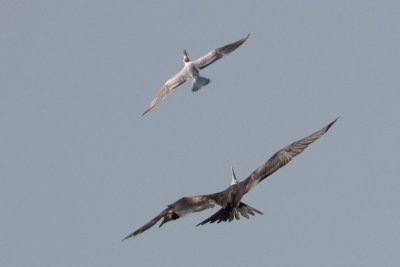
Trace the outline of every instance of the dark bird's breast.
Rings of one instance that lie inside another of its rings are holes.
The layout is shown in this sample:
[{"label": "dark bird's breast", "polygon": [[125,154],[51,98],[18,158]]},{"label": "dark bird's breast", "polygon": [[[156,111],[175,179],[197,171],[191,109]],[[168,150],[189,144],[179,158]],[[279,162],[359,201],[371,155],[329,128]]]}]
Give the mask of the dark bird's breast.
[{"label": "dark bird's breast", "polygon": [[234,184],[225,190],[224,195],[225,202],[223,206],[226,207],[236,207],[239,205],[243,195],[240,191],[241,191],[239,186],[237,185],[239,184]]}]

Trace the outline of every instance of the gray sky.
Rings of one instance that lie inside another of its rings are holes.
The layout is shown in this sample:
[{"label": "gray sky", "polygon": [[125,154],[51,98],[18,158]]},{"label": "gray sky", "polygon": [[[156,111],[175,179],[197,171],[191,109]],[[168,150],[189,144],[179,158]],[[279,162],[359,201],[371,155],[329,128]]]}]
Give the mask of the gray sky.
[{"label": "gray sky", "polygon": [[[232,3],[209,1],[194,2],[166,1],[138,3],[134,1],[1,1],[0,6],[0,266],[237,266],[400,266],[400,191],[398,153],[400,149],[399,89],[400,51],[400,4],[396,1],[297,1],[268,1]],[[149,230],[136,238],[120,243],[121,239],[161,212],[166,206],[183,196],[211,193],[225,189],[230,183],[230,166],[234,167],[241,181],[279,149],[323,127],[338,116],[342,116],[330,131],[289,164],[253,189],[243,200],[265,213],[246,220],[194,227],[217,210],[207,210]],[[142,113],[166,80],[182,68],[181,52],[185,47],[192,58],[197,58],[212,49],[243,37],[251,32],[249,40],[236,51],[201,72],[213,81],[194,95],[185,83],[143,118]]]}]

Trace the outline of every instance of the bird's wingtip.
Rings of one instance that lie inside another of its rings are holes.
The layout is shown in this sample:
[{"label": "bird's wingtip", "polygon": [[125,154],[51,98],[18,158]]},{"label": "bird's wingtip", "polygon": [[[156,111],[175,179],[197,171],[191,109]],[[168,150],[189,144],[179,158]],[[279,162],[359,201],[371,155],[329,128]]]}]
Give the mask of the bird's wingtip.
[{"label": "bird's wingtip", "polygon": [[123,242],[128,239],[135,236],[136,235],[131,234],[127,236],[120,241]]},{"label": "bird's wingtip", "polygon": [[328,130],[340,117],[339,115],[337,118],[328,125]]},{"label": "bird's wingtip", "polygon": [[151,109],[152,108],[149,108],[145,110],[142,114],[142,116],[143,116],[148,113]]}]

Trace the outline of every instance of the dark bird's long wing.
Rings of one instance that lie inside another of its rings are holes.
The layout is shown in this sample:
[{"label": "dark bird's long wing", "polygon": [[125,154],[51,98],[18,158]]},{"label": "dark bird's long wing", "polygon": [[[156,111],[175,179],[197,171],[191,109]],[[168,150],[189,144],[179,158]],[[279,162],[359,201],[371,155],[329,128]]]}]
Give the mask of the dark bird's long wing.
[{"label": "dark bird's long wing", "polygon": [[211,51],[205,55],[199,58],[192,62],[200,69],[202,69],[206,67],[217,60],[228,54],[232,52],[245,42],[249,37],[250,34],[239,40],[224,46]]},{"label": "dark bird's long wing", "polygon": [[130,238],[140,234],[147,230],[157,223],[160,219],[167,215],[168,209],[166,209],[150,221],[138,229],[134,232],[129,235],[122,240],[123,241]]},{"label": "dark bird's long wing", "polygon": [[304,138],[293,143],[282,149],[277,152],[261,166],[257,169],[247,178],[240,183],[245,189],[245,193],[251,190],[254,186],[285,165],[290,161],[297,155],[301,153],[312,143],[328,131],[331,126],[336,122],[338,118],[323,128],[316,132]]},{"label": "dark bird's long wing", "polygon": [[189,76],[185,69],[182,69],[181,71],[171,78],[165,82],[160,91],[157,95],[152,101],[148,107],[142,115],[143,116],[153,108],[165,98],[170,92],[181,84],[185,82],[189,77]]},{"label": "dark bird's long wing", "polygon": [[127,236],[123,240],[133,237],[142,233],[150,228],[156,224],[159,220],[163,219],[159,227],[160,227],[165,223],[169,221],[178,219],[194,212],[198,212],[208,208],[212,208],[217,204],[218,195],[221,193],[217,193],[213,194],[188,197],[184,197],[173,203],[169,205],[167,209],[166,209],[157,216],[134,232]]}]

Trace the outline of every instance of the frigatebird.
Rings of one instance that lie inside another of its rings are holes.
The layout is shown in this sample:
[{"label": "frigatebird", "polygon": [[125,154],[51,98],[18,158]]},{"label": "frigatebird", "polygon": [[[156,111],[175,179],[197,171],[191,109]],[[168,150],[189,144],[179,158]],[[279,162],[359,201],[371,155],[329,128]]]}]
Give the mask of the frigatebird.
[{"label": "frigatebird", "polygon": [[204,68],[226,55],[232,52],[245,42],[249,38],[249,34],[243,38],[239,40],[224,46],[215,49],[209,52],[203,56],[191,62],[185,49],[183,52],[183,60],[184,66],[181,71],[171,78],[165,82],[160,91],[157,95],[152,101],[148,107],[142,115],[144,115],[157,105],[160,102],[173,90],[187,80],[191,78],[193,79],[192,87],[192,91],[195,92],[210,82],[210,79],[200,76],[199,71]]},{"label": "frigatebird", "polygon": [[247,178],[239,183],[232,168],[232,183],[228,188],[220,192],[212,194],[188,197],[184,197],[171,204],[157,216],[140,228],[123,239],[124,240],[133,237],[142,233],[156,224],[159,220],[163,218],[159,228],[168,221],[175,220],[189,214],[211,208],[217,205],[222,206],[217,212],[205,220],[199,223],[197,226],[216,222],[227,221],[231,222],[235,217],[238,221],[241,215],[248,219],[250,214],[254,216],[257,213],[262,214],[260,211],[240,201],[242,197],[252,189],[256,185],[292,160],[297,155],[301,153],[312,143],[328,131],[331,126],[336,122],[337,119],[318,131],[283,148],[277,152]]}]

